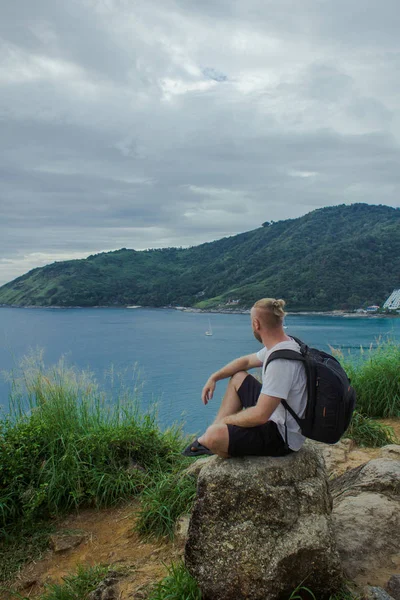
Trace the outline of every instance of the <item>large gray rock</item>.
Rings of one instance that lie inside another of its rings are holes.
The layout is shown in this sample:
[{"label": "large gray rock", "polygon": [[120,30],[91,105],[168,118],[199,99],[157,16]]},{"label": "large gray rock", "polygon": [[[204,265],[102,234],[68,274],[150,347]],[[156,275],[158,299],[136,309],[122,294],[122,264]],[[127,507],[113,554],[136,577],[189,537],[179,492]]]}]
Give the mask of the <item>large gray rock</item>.
[{"label": "large gray rock", "polygon": [[297,585],[304,580],[317,596],[324,597],[338,587],[341,577],[340,563],[331,529],[331,501],[322,457],[316,447],[306,446],[301,451],[282,458],[260,457],[248,457],[225,460],[215,457],[204,466],[199,474],[197,497],[191,519],[185,551],[186,566],[199,583],[205,600],[270,600],[290,594]]},{"label": "large gray rock", "polygon": [[337,540],[337,545],[346,575],[361,584],[369,582],[378,585],[382,584],[380,571],[385,568],[395,568],[400,566],[400,461],[386,458],[373,460],[344,474],[331,483],[331,489],[334,505],[332,516]]}]

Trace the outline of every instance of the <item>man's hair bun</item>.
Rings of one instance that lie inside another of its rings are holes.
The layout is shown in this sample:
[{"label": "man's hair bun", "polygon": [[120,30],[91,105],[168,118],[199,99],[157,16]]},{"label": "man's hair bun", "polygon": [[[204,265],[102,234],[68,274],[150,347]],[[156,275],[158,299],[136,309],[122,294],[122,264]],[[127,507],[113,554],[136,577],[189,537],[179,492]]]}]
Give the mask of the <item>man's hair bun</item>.
[{"label": "man's hair bun", "polygon": [[[275,324],[278,324],[282,322],[285,315],[284,308],[286,304],[283,299],[263,298],[255,303],[254,307],[258,309],[262,309],[269,313],[271,316],[274,315],[273,319],[277,317]],[[271,322],[270,325],[274,324]]]},{"label": "man's hair bun", "polygon": [[284,317],[285,313],[284,314],[285,301],[282,299],[278,299],[273,302],[274,311],[273,311],[276,316]]}]

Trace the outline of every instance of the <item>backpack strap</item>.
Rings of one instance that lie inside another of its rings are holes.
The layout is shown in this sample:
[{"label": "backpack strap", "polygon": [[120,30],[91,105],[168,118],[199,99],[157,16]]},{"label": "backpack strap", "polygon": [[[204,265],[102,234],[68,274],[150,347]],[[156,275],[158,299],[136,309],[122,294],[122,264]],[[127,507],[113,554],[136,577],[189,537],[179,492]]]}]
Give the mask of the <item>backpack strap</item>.
[{"label": "backpack strap", "polygon": [[307,361],[306,357],[303,354],[293,350],[287,349],[277,350],[271,353],[266,362],[264,372],[270,362],[277,359],[281,359],[301,361],[301,362],[306,363]]},{"label": "backpack strap", "polygon": [[[305,366],[307,378],[307,387],[309,387],[309,381],[310,377],[309,373],[308,362],[305,356],[296,351],[287,349],[277,350],[271,353],[266,362],[264,373],[269,363],[277,359],[294,360],[302,362]],[[281,403],[284,407],[291,415],[296,421],[301,428],[302,425],[301,420],[292,408],[288,404],[286,400],[282,399]],[[300,346],[301,349],[304,346],[306,348],[308,347],[300,341],[295,338],[293,338]],[[287,428],[285,423],[285,430],[287,436]]]},{"label": "backpack strap", "polygon": [[309,347],[302,341],[298,338],[294,336],[290,336],[300,347],[300,351],[303,356],[304,356],[307,354]]}]

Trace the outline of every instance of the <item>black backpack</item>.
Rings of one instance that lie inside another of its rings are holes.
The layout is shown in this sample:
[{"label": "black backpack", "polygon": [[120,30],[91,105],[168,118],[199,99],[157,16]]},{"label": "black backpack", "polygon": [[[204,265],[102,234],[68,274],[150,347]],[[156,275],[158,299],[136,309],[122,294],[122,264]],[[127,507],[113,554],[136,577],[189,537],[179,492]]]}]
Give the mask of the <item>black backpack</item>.
[{"label": "black backpack", "polygon": [[[304,417],[300,419],[286,401],[282,399],[282,404],[297,422],[304,436],[314,440],[331,444],[337,443],[348,427],[355,407],[356,395],[344,370],[336,359],[329,354],[314,348],[310,348],[298,339],[291,336],[300,346],[300,354],[293,350],[284,349],[272,352],[267,360],[265,369],[271,361],[278,359],[296,360],[303,362],[306,370],[307,380],[307,403]],[[287,443],[287,429],[286,431],[286,445]]]}]

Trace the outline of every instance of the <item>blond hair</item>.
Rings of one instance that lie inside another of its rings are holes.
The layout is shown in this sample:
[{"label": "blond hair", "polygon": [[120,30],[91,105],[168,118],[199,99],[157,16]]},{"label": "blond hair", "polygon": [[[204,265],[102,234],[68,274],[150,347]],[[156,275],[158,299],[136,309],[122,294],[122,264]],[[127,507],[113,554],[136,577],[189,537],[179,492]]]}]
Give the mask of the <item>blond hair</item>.
[{"label": "blond hair", "polygon": [[284,309],[286,302],[282,299],[264,298],[257,301],[253,306],[257,311],[257,316],[264,325],[269,328],[276,328],[283,325],[283,321],[286,313],[285,313]]}]

